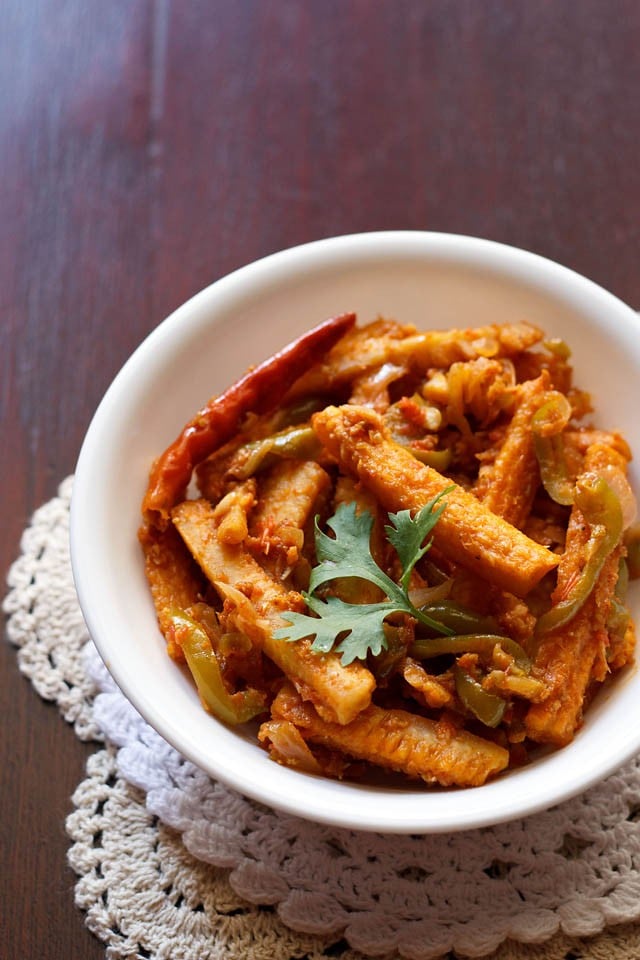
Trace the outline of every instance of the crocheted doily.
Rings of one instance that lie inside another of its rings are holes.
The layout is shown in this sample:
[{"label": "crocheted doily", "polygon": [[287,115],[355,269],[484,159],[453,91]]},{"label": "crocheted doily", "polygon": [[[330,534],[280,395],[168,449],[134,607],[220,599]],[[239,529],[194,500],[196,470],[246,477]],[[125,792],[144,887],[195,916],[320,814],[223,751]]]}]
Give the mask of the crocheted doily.
[{"label": "crocheted doily", "polygon": [[533,817],[475,832],[419,837],[361,833],[315,824],[269,810],[215,782],[171,748],[142,719],[118,691],[89,640],[75,596],[68,557],[69,479],[62,484],[58,496],[37,511],[23,537],[21,556],[12,567],[4,610],[9,614],[8,635],[18,650],[19,665],[43,698],[54,700],[81,739],[107,739],[108,746],[89,759],[88,777],[75,792],[67,829],[73,842],[68,859],[79,876],[75,901],[86,911],[88,927],[106,943],[109,958],[142,957],[202,960],[224,956],[260,960],[381,957],[430,960],[448,955],[492,957],[496,960],[610,960],[640,956],[640,928],[628,923],[640,919],[640,759],[580,797]]}]

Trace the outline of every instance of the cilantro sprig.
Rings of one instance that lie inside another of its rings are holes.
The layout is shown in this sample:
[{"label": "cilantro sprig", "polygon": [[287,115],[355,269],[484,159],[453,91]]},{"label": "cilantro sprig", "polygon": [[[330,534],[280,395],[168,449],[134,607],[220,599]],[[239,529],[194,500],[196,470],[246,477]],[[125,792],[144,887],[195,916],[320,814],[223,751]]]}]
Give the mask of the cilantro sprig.
[{"label": "cilantro sprig", "polygon": [[[312,569],[308,591],[303,595],[311,615],[288,611],[282,615],[289,625],[274,632],[274,638],[293,641],[314,637],[311,649],[322,654],[334,650],[340,654],[342,663],[346,665],[357,659],[364,660],[369,653],[376,655],[388,647],[383,624],[390,615],[400,613],[408,614],[429,628],[443,634],[452,634],[451,630],[415,607],[409,598],[408,589],[412,571],[431,546],[432,538],[427,539],[446,507],[441,498],[449,491],[445,490],[426,504],[412,517],[409,509],[389,514],[390,523],[384,527],[389,540],[397,552],[403,573],[398,584],[376,563],[371,553],[370,542],[374,519],[369,511],[358,512],[355,503],[341,504],[327,523],[335,536],[328,535],[320,529],[316,518],[315,533],[316,555],[319,563]],[[317,591],[329,582],[342,577],[363,579],[378,586],[386,598],[378,603],[355,604],[335,596],[318,597]]]}]

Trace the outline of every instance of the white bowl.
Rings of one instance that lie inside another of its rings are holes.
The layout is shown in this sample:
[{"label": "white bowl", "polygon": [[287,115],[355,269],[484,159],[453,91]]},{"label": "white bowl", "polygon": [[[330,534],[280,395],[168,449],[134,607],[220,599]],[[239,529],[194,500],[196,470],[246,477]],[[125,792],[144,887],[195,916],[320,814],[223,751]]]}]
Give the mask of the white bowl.
[{"label": "white bowl", "polygon": [[[600,425],[621,430],[637,453],[640,449],[640,421],[634,403],[640,371],[640,323],[632,310],[608,292],[570,270],[535,255],[481,239],[430,233],[386,232],[327,239],[281,252],[238,270],[199,293],[158,326],[129,359],[108,390],[91,423],[77,464],[71,514],[71,552],[78,597],[91,635],[120,688],[148,722],[179,751],[218,780],[267,805],[314,820],[357,829],[419,833],[449,831],[483,826],[539,811],[580,792],[613,771],[640,750],[640,675],[628,668],[597,696],[575,741],[479,788],[454,790],[357,785],[306,775],[271,762],[249,731],[227,728],[203,711],[193,686],[166,654],[146,582],[136,533],[150,464],[212,393],[221,391],[249,367],[326,317],[354,309],[362,323],[383,314],[425,329],[528,319],[571,345],[577,383],[592,393]],[[639,623],[640,591],[633,585],[630,604]],[[638,490],[638,465],[632,465],[632,485]]]}]

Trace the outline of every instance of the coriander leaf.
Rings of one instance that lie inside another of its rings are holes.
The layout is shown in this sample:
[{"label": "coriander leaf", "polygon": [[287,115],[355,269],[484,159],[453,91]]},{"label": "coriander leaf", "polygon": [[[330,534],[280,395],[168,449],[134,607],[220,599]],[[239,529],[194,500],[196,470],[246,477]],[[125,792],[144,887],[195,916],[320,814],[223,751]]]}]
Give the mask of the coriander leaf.
[{"label": "coriander leaf", "polygon": [[388,647],[383,625],[385,618],[397,609],[393,603],[351,604],[331,595],[326,600],[305,596],[310,609],[317,613],[315,617],[295,612],[288,612],[281,615],[292,625],[276,630],[274,638],[292,641],[314,636],[311,650],[326,653],[333,649],[340,653],[342,665],[347,665],[357,659],[364,660],[369,652],[376,655]]},{"label": "coriander leaf", "polygon": [[[392,525],[386,527],[387,534],[401,561],[403,572],[401,583],[397,584],[378,566],[371,553],[370,541],[374,518],[367,510],[358,513],[355,503],[341,504],[327,523],[334,536],[330,536],[321,531],[316,517],[316,553],[319,563],[311,572],[309,592],[303,595],[311,615],[290,611],[281,615],[287,625],[274,631],[274,638],[289,641],[314,638],[310,649],[324,653],[336,650],[345,666],[357,659],[365,660],[369,653],[376,655],[387,647],[383,621],[390,615],[396,613],[407,614],[437,632],[450,635],[453,631],[416,608],[408,597],[407,588],[412,569],[431,545],[422,543],[441,515],[446,504],[434,509],[441,494],[421,509],[412,520],[409,511],[388,515]],[[336,596],[319,597],[314,594],[318,588],[329,582],[342,577],[359,578],[372,582],[381,589],[387,599],[378,603],[357,604],[348,602]]]},{"label": "coriander leaf", "polygon": [[408,588],[411,574],[417,562],[424,556],[431,546],[432,540],[424,542],[444,511],[446,504],[442,502],[438,508],[434,509],[436,504],[451,488],[449,487],[426,504],[412,518],[409,509],[388,515],[392,525],[386,525],[385,530],[389,540],[396,550],[401,562],[403,573],[400,584],[405,592]]},{"label": "coriander leaf", "polygon": [[401,593],[395,583],[380,568],[371,554],[370,541],[374,520],[368,511],[357,512],[356,503],[342,503],[327,524],[336,536],[331,537],[321,531],[316,520],[316,555],[320,563],[312,570],[309,586],[309,593],[313,594],[320,586],[332,580],[342,577],[358,577],[374,583],[389,597],[400,597]]}]

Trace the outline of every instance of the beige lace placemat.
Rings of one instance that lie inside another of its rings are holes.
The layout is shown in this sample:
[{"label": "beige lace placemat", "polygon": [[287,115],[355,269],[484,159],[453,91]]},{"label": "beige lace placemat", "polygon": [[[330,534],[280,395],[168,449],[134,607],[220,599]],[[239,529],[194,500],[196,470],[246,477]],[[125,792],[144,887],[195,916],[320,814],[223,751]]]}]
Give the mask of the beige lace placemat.
[{"label": "beige lace placemat", "polygon": [[19,665],[42,697],[54,701],[82,739],[107,740],[108,745],[90,758],[86,779],[76,790],[66,828],[72,841],[68,859],[78,875],[76,902],[86,913],[87,926],[106,944],[108,958],[140,957],[203,960],[226,957],[250,960],[361,960],[365,957],[412,960],[470,956],[507,960],[638,960],[640,953],[640,887],[640,764],[635,762],[583,796],[543,814],[500,827],[444,837],[393,837],[337,830],[275,813],[219,785],[178,755],[147,726],[109,680],[87,636],[73,588],[68,555],[69,478],[57,497],[37,511],[23,537],[21,556],[11,569],[5,607],[10,640],[18,647]]}]

